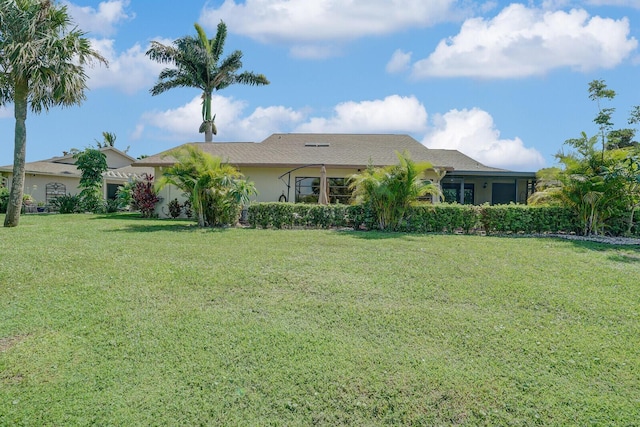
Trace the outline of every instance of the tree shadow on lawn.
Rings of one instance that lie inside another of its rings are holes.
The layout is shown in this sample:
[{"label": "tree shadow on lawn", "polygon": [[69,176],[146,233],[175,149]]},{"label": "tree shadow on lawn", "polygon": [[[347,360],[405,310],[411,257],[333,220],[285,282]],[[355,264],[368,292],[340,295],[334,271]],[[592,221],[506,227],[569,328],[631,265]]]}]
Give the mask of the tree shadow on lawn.
[{"label": "tree shadow on lawn", "polygon": [[206,227],[198,227],[194,220],[188,219],[154,219],[144,218],[136,214],[127,213],[123,214],[108,214],[96,216],[91,220],[125,220],[128,222],[134,221],[137,223],[127,225],[123,228],[114,229],[107,231],[114,232],[122,232],[120,231],[145,233],[162,231],[185,232],[219,232],[226,231],[228,228]]}]

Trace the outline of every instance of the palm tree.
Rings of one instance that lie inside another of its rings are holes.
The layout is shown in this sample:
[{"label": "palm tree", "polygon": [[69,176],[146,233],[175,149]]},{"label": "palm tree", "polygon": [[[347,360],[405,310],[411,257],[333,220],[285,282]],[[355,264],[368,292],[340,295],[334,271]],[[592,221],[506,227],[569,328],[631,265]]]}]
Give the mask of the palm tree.
[{"label": "palm tree", "polygon": [[242,51],[236,50],[221,61],[225,41],[227,34],[226,24],[221,21],[218,25],[215,39],[208,39],[206,34],[199,24],[194,24],[198,36],[186,36],[175,40],[173,45],[164,45],[155,41],[151,41],[151,47],[145,54],[157,62],[171,64],[176,68],[166,68],[160,72],[157,83],[150,90],[151,94],[155,96],[175,87],[193,87],[202,90],[202,117],[203,121],[199,129],[200,133],[205,133],[205,142],[212,142],[214,133],[217,133],[212,115],[211,101],[213,90],[217,91],[237,83],[251,85],[266,85],[270,83],[264,75],[246,71],[238,73],[242,66]]},{"label": "palm tree", "polygon": [[396,229],[401,225],[406,211],[413,202],[428,194],[438,198],[442,196],[439,186],[425,180],[424,173],[434,167],[428,162],[415,163],[410,158],[407,152],[401,154],[397,153],[399,164],[388,166],[384,168],[376,168],[369,166],[364,172],[350,176],[350,186],[357,203],[370,204],[377,217],[378,225],[381,230],[390,229]]},{"label": "palm tree", "polygon": [[243,180],[244,176],[233,166],[223,163],[221,159],[204,152],[195,145],[187,145],[171,151],[167,154],[177,160],[173,166],[164,169],[163,174],[158,183],[158,190],[171,183],[188,194],[198,218],[198,225],[202,227],[234,224],[237,220],[242,206],[249,202],[249,197],[256,193],[253,183]]},{"label": "palm tree", "polygon": [[69,106],[79,104],[85,99],[86,77],[83,66],[94,61],[107,64],[106,60],[90,46],[89,40],[84,37],[85,33],[72,26],[66,7],[56,5],[50,0],[0,0],[0,105],[13,102],[15,119],[13,176],[10,197],[4,224],[5,228],[18,226],[22,204],[26,151],[26,120],[28,106],[36,114],[55,106]]},{"label": "palm tree", "polygon": [[95,139],[97,147],[100,148],[115,147],[115,142],[117,138],[117,137],[114,133],[106,131],[102,131],[103,138],[103,142],[96,140]]}]

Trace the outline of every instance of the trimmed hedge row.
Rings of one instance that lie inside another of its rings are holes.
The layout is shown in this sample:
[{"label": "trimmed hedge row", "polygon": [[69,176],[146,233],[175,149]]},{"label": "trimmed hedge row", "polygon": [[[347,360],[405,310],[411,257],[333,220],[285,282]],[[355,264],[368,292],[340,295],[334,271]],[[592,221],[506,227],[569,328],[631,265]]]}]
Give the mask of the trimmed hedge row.
[{"label": "trimmed hedge row", "polygon": [[[488,233],[504,234],[509,233],[522,233],[529,234],[551,232],[577,232],[581,229],[576,215],[569,209],[561,207],[545,207],[518,205],[475,206],[451,204],[420,204],[409,209],[401,226],[397,231],[421,233],[435,232],[442,233],[464,232],[469,233],[482,230]],[[264,228],[286,228],[299,227],[316,228],[343,227],[372,230],[378,228],[374,211],[368,205],[333,205],[299,204],[272,202],[270,203],[256,203],[249,206],[247,219],[250,226]]]}]

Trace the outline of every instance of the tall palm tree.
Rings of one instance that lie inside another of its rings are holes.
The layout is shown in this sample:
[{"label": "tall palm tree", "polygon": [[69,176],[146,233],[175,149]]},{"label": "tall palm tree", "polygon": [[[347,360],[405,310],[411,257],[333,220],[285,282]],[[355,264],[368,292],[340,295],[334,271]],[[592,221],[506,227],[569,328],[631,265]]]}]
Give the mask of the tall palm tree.
[{"label": "tall palm tree", "polygon": [[215,38],[209,40],[206,34],[199,24],[194,24],[198,36],[186,36],[175,40],[174,45],[164,45],[155,41],[151,41],[151,47],[145,54],[152,59],[161,63],[171,64],[176,68],[166,68],[160,72],[157,83],[149,91],[155,96],[175,87],[193,87],[202,90],[202,115],[203,121],[200,127],[200,133],[205,133],[205,142],[212,142],[215,128],[211,105],[212,93],[237,83],[251,85],[266,85],[270,83],[264,75],[246,71],[238,73],[242,66],[242,51],[236,50],[221,61],[227,33],[226,24],[221,21],[218,25]]},{"label": "tall palm tree", "polygon": [[84,91],[87,87],[84,65],[96,61],[107,64],[106,60],[90,46],[89,40],[84,37],[85,33],[72,26],[66,7],[56,5],[50,0],[0,0],[0,105],[13,102],[15,119],[13,176],[10,197],[4,224],[5,228],[18,226],[22,204],[26,151],[26,121],[28,106],[36,114],[55,106],[69,106],[81,103],[85,98]]}]

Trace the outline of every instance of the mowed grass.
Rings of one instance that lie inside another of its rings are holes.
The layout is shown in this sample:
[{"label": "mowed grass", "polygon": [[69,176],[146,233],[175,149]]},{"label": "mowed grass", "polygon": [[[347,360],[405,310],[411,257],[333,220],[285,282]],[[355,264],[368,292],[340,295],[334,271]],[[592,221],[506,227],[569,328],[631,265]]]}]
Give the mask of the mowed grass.
[{"label": "mowed grass", "polygon": [[486,425],[638,425],[640,418],[640,249],[552,239],[393,234],[313,230],[198,229],[189,222],[139,219],[130,215],[23,215],[19,228],[0,230],[0,425]]}]

